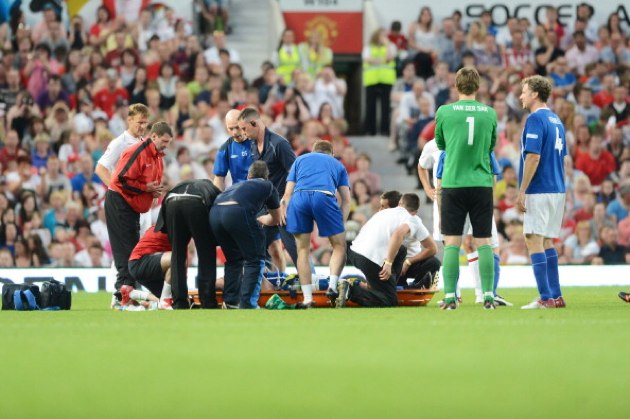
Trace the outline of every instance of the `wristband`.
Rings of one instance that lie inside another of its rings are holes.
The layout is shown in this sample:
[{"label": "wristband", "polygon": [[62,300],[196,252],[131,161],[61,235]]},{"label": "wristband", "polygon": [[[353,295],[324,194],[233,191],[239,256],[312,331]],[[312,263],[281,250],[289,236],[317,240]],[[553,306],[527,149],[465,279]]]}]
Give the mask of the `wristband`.
[{"label": "wristband", "polygon": [[404,263],[408,266],[411,266],[412,264],[409,259],[405,259]]},{"label": "wristband", "polygon": [[384,265],[390,265],[391,267],[392,263],[392,262],[386,259],[385,258]]}]

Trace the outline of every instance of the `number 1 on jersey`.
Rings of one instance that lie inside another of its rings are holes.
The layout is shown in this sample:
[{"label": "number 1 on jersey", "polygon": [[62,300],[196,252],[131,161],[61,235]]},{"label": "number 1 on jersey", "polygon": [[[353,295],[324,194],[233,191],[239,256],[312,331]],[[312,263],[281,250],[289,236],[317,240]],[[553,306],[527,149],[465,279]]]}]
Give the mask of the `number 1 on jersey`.
[{"label": "number 1 on jersey", "polygon": [[474,117],[470,116],[466,118],[466,122],[468,123],[468,140],[467,144],[469,145],[473,145],[474,135]]}]

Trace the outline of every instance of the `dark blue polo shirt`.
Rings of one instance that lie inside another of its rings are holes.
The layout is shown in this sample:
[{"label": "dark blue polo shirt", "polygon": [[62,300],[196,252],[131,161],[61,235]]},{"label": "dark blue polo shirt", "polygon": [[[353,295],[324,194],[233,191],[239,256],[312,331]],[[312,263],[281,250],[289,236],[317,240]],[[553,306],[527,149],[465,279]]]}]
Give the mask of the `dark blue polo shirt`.
[{"label": "dark blue polo shirt", "polygon": [[234,184],[228,188],[218,196],[214,202],[215,206],[223,202],[234,201],[238,202],[240,207],[252,212],[256,214],[261,211],[265,206],[268,209],[275,209],[279,208],[279,198],[277,190],[269,180],[257,179],[251,179],[246,181]]},{"label": "dark blue polo shirt", "polygon": [[288,174],[296,158],[296,156],[289,142],[283,137],[265,127],[264,146],[262,153],[259,153],[256,141],[252,141],[252,157],[253,161],[262,160],[266,163],[269,169],[269,179],[276,188],[280,196],[284,195]]}]

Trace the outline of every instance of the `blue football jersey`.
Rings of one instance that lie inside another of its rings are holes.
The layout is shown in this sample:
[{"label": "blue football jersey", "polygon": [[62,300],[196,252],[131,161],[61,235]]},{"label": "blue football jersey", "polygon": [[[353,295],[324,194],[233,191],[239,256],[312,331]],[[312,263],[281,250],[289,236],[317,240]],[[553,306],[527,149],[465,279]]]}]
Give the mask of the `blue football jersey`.
[{"label": "blue football jersey", "polygon": [[247,180],[248,171],[253,161],[251,150],[253,141],[248,139],[240,143],[234,140],[231,136],[221,147],[217,153],[213,172],[215,175],[225,177],[229,171],[231,175],[233,184]]},{"label": "blue football jersey", "polygon": [[553,193],[565,193],[564,168],[564,159],[567,154],[566,136],[563,124],[559,117],[548,108],[540,108],[528,116],[521,138],[521,157],[522,161],[519,170],[519,185],[522,181],[525,160],[527,152],[540,155],[540,161],[538,167],[526,192],[528,194]]}]

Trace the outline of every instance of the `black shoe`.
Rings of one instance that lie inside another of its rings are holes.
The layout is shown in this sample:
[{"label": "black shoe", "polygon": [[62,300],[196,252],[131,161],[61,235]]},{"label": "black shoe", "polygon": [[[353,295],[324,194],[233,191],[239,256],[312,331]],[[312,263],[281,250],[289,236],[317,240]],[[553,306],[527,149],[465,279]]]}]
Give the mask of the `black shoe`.
[{"label": "black shoe", "polygon": [[619,292],[618,296],[619,296],[620,299],[627,303],[630,303],[630,293],[623,292]]},{"label": "black shoe", "polygon": [[224,302],[223,302],[221,306],[221,309],[238,309],[241,308],[237,305],[228,304]]},{"label": "black shoe", "polygon": [[312,301],[308,303],[300,302],[295,305],[295,309],[308,309],[313,308],[313,301]]},{"label": "black shoe", "polygon": [[339,294],[339,293],[335,291],[331,288],[328,288],[326,292],[326,295],[329,299],[330,303],[333,308],[336,307],[336,300]]},{"label": "black shoe", "polygon": [[338,283],[338,295],[335,302],[335,307],[337,308],[341,308],[345,307],[349,294],[350,286],[349,282],[345,280],[343,280]]}]

